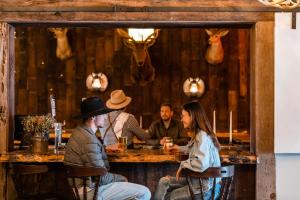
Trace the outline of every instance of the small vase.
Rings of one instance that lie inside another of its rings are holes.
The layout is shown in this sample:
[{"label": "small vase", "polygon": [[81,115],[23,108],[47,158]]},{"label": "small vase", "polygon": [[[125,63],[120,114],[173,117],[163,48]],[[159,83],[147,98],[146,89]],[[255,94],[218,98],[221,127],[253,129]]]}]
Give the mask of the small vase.
[{"label": "small vase", "polygon": [[41,133],[35,133],[33,137],[32,138],[32,149],[31,149],[33,153],[38,154],[47,154],[48,152],[48,139],[45,135],[47,134]]}]

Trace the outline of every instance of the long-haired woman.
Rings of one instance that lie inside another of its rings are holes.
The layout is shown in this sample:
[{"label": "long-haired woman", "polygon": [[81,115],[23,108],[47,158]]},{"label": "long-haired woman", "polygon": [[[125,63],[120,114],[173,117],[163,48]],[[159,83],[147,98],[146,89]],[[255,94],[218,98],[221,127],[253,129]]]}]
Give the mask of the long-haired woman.
[{"label": "long-haired woman", "polygon": [[[192,140],[185,146],[180,146],[174,145],[173,149],[181,151],[189,152],[189,156],[187,160],[181,161],[180,166],[176,174],[176,177],[167,176],[161,178],[157,187],[154,197],[155,200],[163,200],[167,199],[176,200],[191,199],[187,183],[184,177],[180,177],[180,173],[183,168],[186,168],[196,172],[202,172],[211,167],[220,167],[220,159],[219,155],[220,145],[216,136],[212,129],[208,119],[203,108],[199,102],[194,101],[183,105],[181,120],[185,128],[188,128],[192,133]],[[212,179],[204,179],[202,182],[204,199],[208,199],[211,198],[211,192],[213,181]],[[195,194],[201,195],[199,181],[192,179],[192,188]],[[219,195],[221,186],[218,182],[216,186],[215,195],[215,200]]]}]

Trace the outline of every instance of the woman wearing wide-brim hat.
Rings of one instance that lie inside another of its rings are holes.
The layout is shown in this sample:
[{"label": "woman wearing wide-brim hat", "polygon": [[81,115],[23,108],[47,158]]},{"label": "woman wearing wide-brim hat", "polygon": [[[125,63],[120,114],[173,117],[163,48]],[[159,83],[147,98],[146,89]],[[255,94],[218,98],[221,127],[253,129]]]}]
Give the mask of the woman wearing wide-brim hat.
[{"label": "woman wearing wide-brim hat", "polygon": [[110,97],[106,102],[106,107],[109,109],[113,109],[114,111],[102,116],[103,123],[101,123],[106,125],[100,129],[102,136],[102,138],[107,150],[114,150],[118,148],[118,139],[121,137],[127,137],[127,143],[128,147],[132,147],[133,137],[134,135],[140,140],[145,141],[151,137],[143,130],[139,126],[139,124],[135,117],[132,114],[125,112],[126,107],[130,104],[132,100],[131,97],[126,96],[123,90],[115,90],[111,92]]}]

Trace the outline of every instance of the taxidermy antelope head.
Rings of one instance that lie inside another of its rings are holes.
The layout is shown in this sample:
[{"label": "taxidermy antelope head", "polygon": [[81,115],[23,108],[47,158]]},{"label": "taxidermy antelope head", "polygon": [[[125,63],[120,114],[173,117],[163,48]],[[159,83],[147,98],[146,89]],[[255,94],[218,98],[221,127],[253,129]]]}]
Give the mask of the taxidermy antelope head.
[{"label": "taxidermy antelope head", "polygon": [[145,40],[141,41],[137,41],[132,37],[125,31],[122,29],[117,29],[118,34],[123,38],[123,43],[132,50],[131,64],[130,69],[131,79],[134,83],[138,83],[143,86],[144,85],[145,85],[149,82],[153,81],[155,76],[155,69],[152,64],[150,56],[148,52],[148,48],[154,44],[157,37],[158,37],[159,29],[155,29],[153,33],[148,36]]},{"label": "taxidermy antelope head", "polygon": [[68,29],[66,28],[49,28],[48,30],[54,33],[54,37],[57,39],[57,43],[56,54],[57,58],[64,60],[71,57],[72,55],[71,49],[68,40],[67,33]]},{"label": "taxidermy antelope head", "polygon": [[222,63],[224,56],[224,50],[222,45],[221,38],[222,37],[228,34],[229,30],[225,29],[205,29],[206,32],[209,36],[209,45],[210,45],[207,50],[206,53],[205,57],[208,63],[215,65],[216,64]]}]

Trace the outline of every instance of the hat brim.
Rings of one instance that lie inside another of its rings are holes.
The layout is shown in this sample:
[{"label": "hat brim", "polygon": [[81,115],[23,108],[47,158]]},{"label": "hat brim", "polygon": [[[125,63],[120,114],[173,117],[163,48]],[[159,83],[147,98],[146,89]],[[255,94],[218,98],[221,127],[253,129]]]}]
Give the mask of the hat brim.
[{"label": "hat brim", "polygon": [[116,109],[114,110],[119,109],[121,109],[127,106],[131,101],[132,100],[131,97],[126,97],[126,100],[119,104],[116,104],[112,103],[110,99],[106,101],[106,107],[110,109]]},{"label": "hat brim", "polygon": [[75,119],[85,118],[94,117],[94,116],[106,114],[113,111],[113,109],[105,108],[107,109],[100,109],[89,113],[81,114],[83,115],[74,116]]}]

